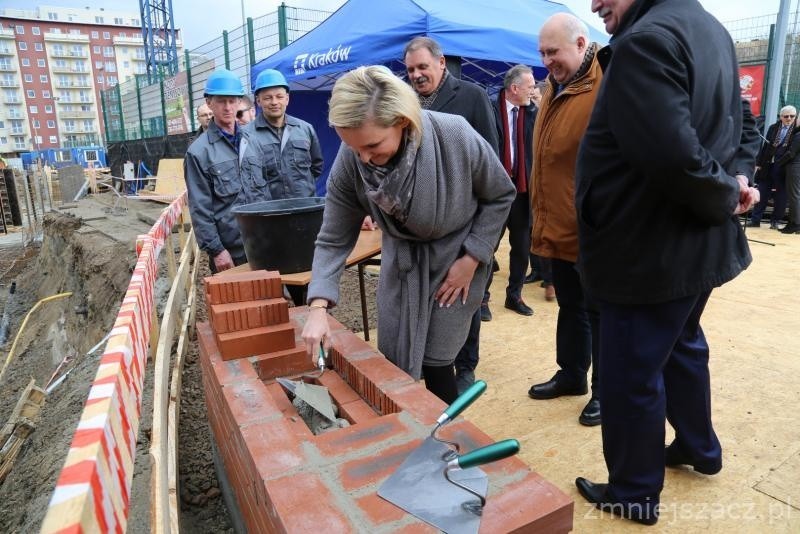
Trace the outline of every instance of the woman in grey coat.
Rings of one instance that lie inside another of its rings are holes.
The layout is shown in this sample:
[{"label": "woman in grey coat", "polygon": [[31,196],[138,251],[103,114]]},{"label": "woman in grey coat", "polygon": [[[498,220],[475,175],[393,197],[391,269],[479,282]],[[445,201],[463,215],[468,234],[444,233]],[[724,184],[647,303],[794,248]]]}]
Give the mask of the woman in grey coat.
[{"label": "woman in grey coat", "polygon": [[329,330],[325,309],[335,306],[339,297],[339,282],[346,258],[356,243],[364,215],[370,215],[383,233],[378,294],[378,349],[395,364],[416,379],[424,377],[427,388],[447,403],[457,397],[453,361],[466,338],[471,318],[480,305],[494,249],[516,191],[492,147],[460,116],[422,111],[414,90],[383,67],[361,67],[342,76],[333,87],[328,118],[343,142],[330,173],[322,227],[317,238],[307,302],[311,308],[302,336],[312,358],[320,342],[328,344]]}]

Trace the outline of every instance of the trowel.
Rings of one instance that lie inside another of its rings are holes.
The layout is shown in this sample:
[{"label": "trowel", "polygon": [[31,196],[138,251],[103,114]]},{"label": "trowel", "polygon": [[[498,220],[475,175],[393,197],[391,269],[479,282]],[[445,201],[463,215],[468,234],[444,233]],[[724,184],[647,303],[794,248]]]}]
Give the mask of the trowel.
[{"label": "trowel", "polygon": [[478,381],[454,401],[437,420],[436,426],[422,444],[409,455],[395,472],[379,488],[378,495],[444,532],[474,534],[478,532],[488,489],[488,477],[478,466],[516,454],[519,450],[519,442],[513,439],[505,440],[458,456],[458,445],[436,438],[436,432],[474,402],[486,390],[486,382]]},{"label": "trowel", "polygon": [[[336,417],[334,413],[332,401],[327,387],[308,383],[302,380],[292,380],[285,378],[279,377],[275,380],[296,397],[310,405],[316,411],[332,422],[336,422]],[[318,378],[324,373],[325,367],[325,353],[321,343],[317,363],[318,373],[313,375],[303,375],[308,377]]]}]

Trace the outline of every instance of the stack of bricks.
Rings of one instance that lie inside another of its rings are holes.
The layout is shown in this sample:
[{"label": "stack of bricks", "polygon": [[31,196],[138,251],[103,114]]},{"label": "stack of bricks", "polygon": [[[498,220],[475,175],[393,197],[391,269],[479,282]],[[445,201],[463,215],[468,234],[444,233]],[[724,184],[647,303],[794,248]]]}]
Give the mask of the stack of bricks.
[{"label": "stack of bricks", "polygon": [[[378,488],[430,432],[445,405],[420,384],[386,360],[384,356],[329,316],[332,336],[328,371],[316,379],[301,376],[314,370],[312,359],[303,351],[300,333],[309,309],[305,307],[286,309],[284,303],[274,301],[280,293],[278,273],[261,272],[216,276],[206,281],[211,322],[197,325],[208,415],[217,448],[244,524],[250,532],[380,532],[433,533],[437,530],[376,495]],[[481,532],[569,532],[572,527],[573,503],[569,497],[534,472],[516,456],[481,467],[489,477],[489,491],[481,522]],[[351,426],[314,436],[274,378],[288,375],[328,387],[340,416],[351,422]],[[458,442],[464,452],[494,442],[491,438],[461,417],[438,432],[442,438]],[[286,347],[285,330],[292,331],[292,346]]]}]

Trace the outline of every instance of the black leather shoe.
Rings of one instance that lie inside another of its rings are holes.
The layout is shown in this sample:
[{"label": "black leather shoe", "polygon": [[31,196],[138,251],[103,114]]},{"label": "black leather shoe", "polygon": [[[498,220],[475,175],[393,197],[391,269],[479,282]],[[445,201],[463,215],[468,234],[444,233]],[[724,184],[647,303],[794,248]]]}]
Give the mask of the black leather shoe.
[{"label": "black leather shoe", "polygon": [[480,308],[480,313],[481,321],[486,322],[488,322],[492,320],[493,316],[488,304],[482,304]]},{"label": "black leather shoe", "polygon": [[474,371],[466,369],[456,370],[456,385],[458,394],[460,395],[465,392],[468,388],[474,384],[475,378]]},{"label": "black leather shoe", "polygon": [[800,232],[800,224],[788,223],[784,228],[780,230],[780,233],[787,234],[799,234]]},{"label": "black leather shoe", "polygon": [[578,420],[581,425],[588,426],[596,426],[601,424],[601,415],[600,402],[599,398],[593,396],[582,410]]},{"label": "black leather shoe", "polygon": [[641,505],[637,503],[625,504],[611,501],[607,494],[608,484],[594,483],[582,477],[577,477],[575,483],[579,492],[586,500],[594,504],[600,511],[611,513],[623,518],[645,525],[654,525],[658,520],[657,505],[651,509],[645,508]]},{"label": "black leather shoe", "polygon": [[563,396],[577,396],[586,394],[588,391],[588,386],[584,384],[577,386],[569,386],[554,378],[544,383],[533,385],[529,390],[528,394],[532,399],[544,400],[556,398]]},{"label": "black leather shoe", "polygon": [[520,298],[507,297],[505,301],[505,308],[509,309],[521,315],[526,316],[532,316],[534,313],[533,309],[526,305],[522,299]]},{"label": "black leather shoe", "polygon": [[541,275],[537,272],[533,271],[525,277],[524,282],[525,284],[534,283],[534,282],[542,280],[542,279]]},{"label": "black leather shoe", "polygon": [[751,220],[747,222],[746,227],[759,228],[760,226],[760,221],[755,221]]},{"label": "black leather shoe", "polygon": [[668,467],[678,467],[684,465],[691,466],[697,472],[708,475],[713,475],[718,473],[722,467],[722,463],[721,459],[716,461],[699,463],[694,463],[690,457],[674,442],[670,445],[665,447],[665,465]]},{"label": "black leather shoe", "polygon": [[778,229],[778,225],[777,222],[771,222],[770,225],[770,229],[776,230]]}]

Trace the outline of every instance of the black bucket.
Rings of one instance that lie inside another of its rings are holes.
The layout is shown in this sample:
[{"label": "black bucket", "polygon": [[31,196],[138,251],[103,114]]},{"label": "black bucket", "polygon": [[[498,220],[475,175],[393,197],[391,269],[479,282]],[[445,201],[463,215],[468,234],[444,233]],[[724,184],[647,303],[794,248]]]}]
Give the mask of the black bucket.
[{"label": "black bucket", "polygon": [[247,258],[252,269],[279,270],[283,275],[311,270],[316,238],[321,226],[324,207],[324,197],[307,197],[290,199],[266,201],[243,205],[235,206],[232,211],[236,218],[240,229]]}]

